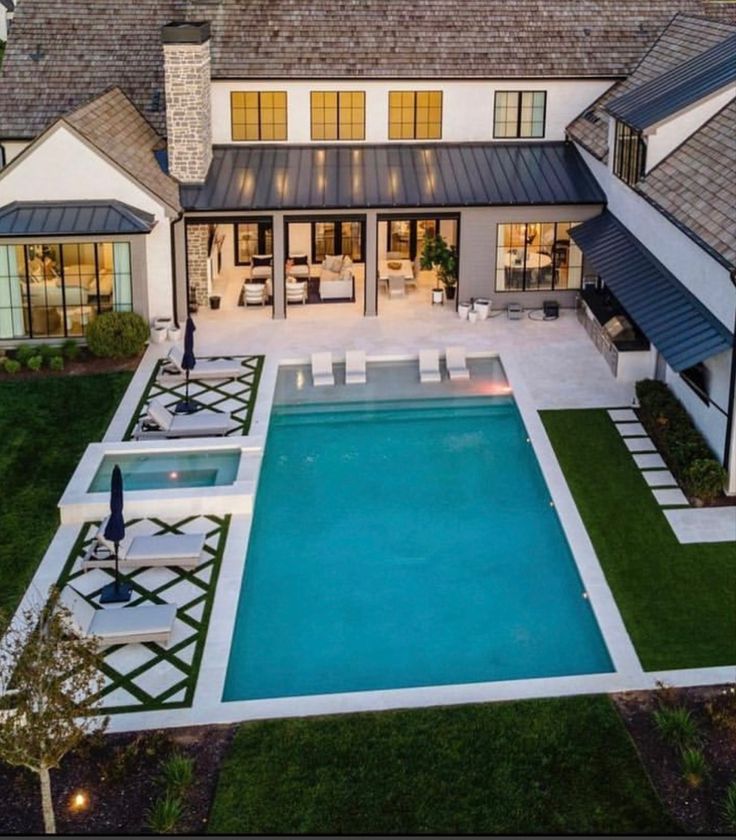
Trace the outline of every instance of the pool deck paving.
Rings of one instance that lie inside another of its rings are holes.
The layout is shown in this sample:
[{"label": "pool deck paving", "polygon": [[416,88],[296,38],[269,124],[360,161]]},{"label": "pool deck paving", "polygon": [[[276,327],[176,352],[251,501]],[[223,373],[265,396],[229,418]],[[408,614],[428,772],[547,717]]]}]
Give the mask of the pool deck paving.
[{"label": "pool deck paving", "polygon": [[[118,684],[109,683],[107,704],[122,709],[111,717],[110,730],[121,731],[323,713],[653,688],[660,679],[673,684],[716,684],[733,680],[733,668],[714,668],[652,674],[643,671],[537,412],[543,409],[609,408],[614,423],[636,423],[632,409],[633,385],[617,382],[571,311],[563,310],[558,321],[508,320],[505,314],[474,323],[459,319],[450,308],[427,306],[403,307],[367,320],[352,307],[342,312],[340,305],[305,307],[286,321],[273,321],[266,310],[208,310],[197,316],[197,356],[265,356],[256,402],[251,411],[248,435],[228,438],[229,444],[242,445],[252,461],[245,499],[239,495],[230,510],[216,512],[229,518],[226,540],[216,549],[220,559],[218,584],[211,594],[212,620],[197,630],[197,645],[204,645],[193,695],[173,686],[184,678],[164,656],[155,668],[147,667],[148,653],[123,652],[110,661],[120,665]],[[615,673],[512,681],[222,703],[221,699],[252,520],[252,508],[280,363],[306,363],[313,351],[330,350],[338,363],[348,348],[365,349],[369,360],[415,360],[420,348],[453,346],[465,346],[471,366],[473,357],[499,354],[579,570],[616,669]],[[154,373],[171,345],[150,345],[103,439],[104,447],[140,446],[123,442],[155,378]],[[62,574],[97,519],[81,517],[77,523],[61,525],[42,562],[25,598],[38,599]],[[624,437],[628,450],[648,458],[638,466],[660,467],[655,447],[647,437]],[[166,522],[176,522],[175,511],[212,516],[200,508],[195,489],[166,510]],[[162,447],[207,448],[212,440],[158,441]],[[672,526],[692,537],[702,527],[685,518]],[[134,695],[144,711],[121,711]],[[695,512],[690,508],[665,512],[669,515]],[[160,512],[149,503],[148,517]]]}]

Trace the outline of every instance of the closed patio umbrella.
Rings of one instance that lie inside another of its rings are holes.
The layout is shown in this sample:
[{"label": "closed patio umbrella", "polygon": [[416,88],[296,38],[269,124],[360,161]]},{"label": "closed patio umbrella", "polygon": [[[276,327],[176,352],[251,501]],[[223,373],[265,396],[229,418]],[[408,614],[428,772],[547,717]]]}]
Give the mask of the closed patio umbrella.
[{"label": "closed patio umbrella", "polygon": [[191,317],[188,317],[185,325],[184,342],[184,349],[181,367],[185,370],[186,379],[185,388],[185,399],[177,404],[176,409],[177,413],[191,413],[197,410],[199,406],[194,402],[190,402],[189,397],[189,390],[190,372],[196,365],[196,357],[194,353],[194,333],[196,328]]},{"label": "closed patio umbrella", "polygon": [[100,599],[100,603],[109,603],[127,601],[131,598],[131,585],[120,581],[119,568],[119,545],[125,537],[125,524],[123,516],[123,481],[120,467],[116,464],[113,469],[111,479],[110,504],[110,515],[104,531],[104,538],[114,543],[115,573],[115,580],[103,588]]}]

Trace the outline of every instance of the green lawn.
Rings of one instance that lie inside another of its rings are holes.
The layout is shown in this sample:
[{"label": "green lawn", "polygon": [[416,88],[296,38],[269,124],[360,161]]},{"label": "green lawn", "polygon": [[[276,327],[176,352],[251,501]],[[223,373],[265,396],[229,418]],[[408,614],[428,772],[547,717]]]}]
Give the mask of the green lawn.
[{"label": "green lawn", "polygon": [[607,697],[560,699],[252,723],[241,726],[222,766],[208,828],[209,833],[369,833],[373,834],[462,833],[671,833],[677,829],[665,814],[642,769],[630,739]]},{"label": "green lawn", "polygon": [[627,627],[644,667],[649,670],[724,665],[736,663],[736,547],[733,543],[680,545],[611,421],[603,410],[542,411],[543,421]]},{"label": "green lawn", "polygon": [[87,444],[100,439],[131,378],[130,372],[89,376],[67,376],[0,382],[0,393],[0,536],[0,609],[9,617],[28,585],[58,525],[57,503]]}]

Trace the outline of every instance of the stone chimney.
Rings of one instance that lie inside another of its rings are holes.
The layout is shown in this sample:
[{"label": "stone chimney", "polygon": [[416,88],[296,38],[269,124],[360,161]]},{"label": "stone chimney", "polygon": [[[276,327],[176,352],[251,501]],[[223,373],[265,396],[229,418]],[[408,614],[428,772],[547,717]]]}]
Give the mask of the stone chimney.
[{"label": "stone chimney", "polygon": [[210,26],[208,22],[172,22],[162,27],[169,171],[174,178],[185,184],[195,184],[204,182],[212,157],[210,74]]}]

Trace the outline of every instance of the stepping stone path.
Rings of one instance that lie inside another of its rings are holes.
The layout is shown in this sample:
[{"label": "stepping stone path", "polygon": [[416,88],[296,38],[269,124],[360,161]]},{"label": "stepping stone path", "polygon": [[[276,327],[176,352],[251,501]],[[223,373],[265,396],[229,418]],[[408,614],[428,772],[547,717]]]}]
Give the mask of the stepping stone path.
[{"label": "stepping stone path", "polygon": [[689,506],[688,500],[683,493],[671,472],[667,469],[664,461],[633,410],[626,408],[608,410],[608,415],[614,423],[626,446],[660,506],[664,507]]}]

